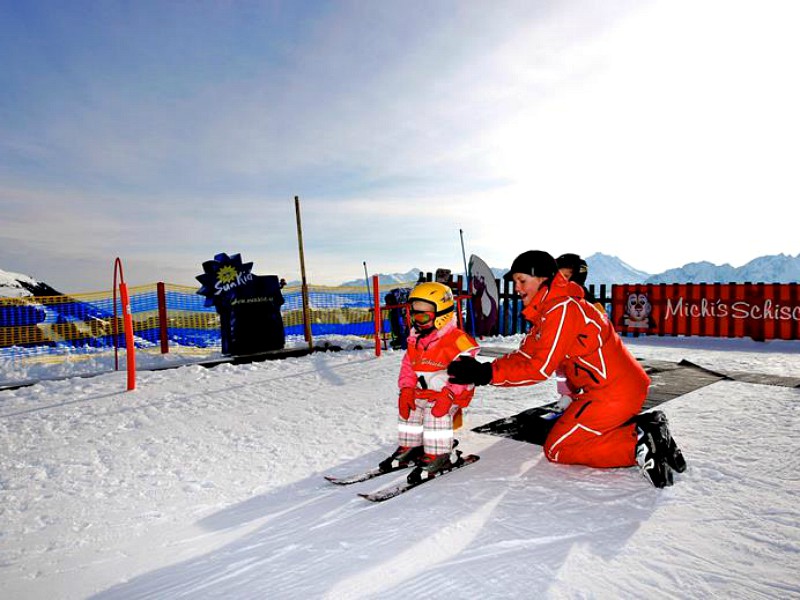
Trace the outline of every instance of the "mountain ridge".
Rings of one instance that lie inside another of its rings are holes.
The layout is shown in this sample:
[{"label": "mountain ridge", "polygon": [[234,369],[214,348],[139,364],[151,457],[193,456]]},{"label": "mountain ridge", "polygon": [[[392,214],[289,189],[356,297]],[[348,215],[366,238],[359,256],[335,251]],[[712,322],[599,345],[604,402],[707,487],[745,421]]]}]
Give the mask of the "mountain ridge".
[{"label": "mountain ridge", "polygon": [[[600,253],[595,253],[585,258],[589,269],[586,285],[641,284],[682,283],[791,283],[800,282],[800,253],[796,256],[782,254],[761,256],[750,261],[741,267],[736,268],[727,263],[719,265],[706,261],[694,262],[656,274],[651,274],[637,269],[617,257]],[[378,274],[380,284],[404,283],[408,284],[416,281],[420,272],[420,268],[414,268],[404,274],[396,273],[390,275]],[[365,286],[364,278],[343,283],[344,286]],[[508,269],[490,267],[497,278],[501,279]]]},{"label": "mountain ridge", "polygon": [[[589,271],[586,284],[591,285],[685,283],[800,283],[800,253],[796,256],[786,254],[768,255],[757,257],[737,269],[729,264],[717,265],[708,261],[692,262],[654,275],[637,269],[617,257],[597,252],[585,258]],[[0,270],[0,297],[43,296],[64,295],[47,284],[28,275]],[[404,287],[412,285],[419,279],[420,273],[435,273],[436,269],[422,270],[415,267],[404,273],[377,274],[380,286],[393,285]],[[342,287],[360,287],[366,285],[365,278],[341,282]],[[497,278],[501,279],[508,269],[490,267]],[[288,283],[289,287],[299,286],[300,282],[293,281]],[[462,273],[453,271],[455,277]]]},{"label": "mountain ridge", "polygon": [[50,296],[59,296],[63,294],[45,283],[39,281],[27,275],[23,274],[5,271],[0,268],[0,297]]}]

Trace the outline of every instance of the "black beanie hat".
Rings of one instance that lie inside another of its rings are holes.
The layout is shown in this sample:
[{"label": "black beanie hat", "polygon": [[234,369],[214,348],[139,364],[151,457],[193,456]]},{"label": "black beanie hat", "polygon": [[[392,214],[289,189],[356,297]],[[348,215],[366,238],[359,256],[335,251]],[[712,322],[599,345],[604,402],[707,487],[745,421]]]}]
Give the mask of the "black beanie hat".
[{"label": "black beanie hat", "polygon": [[535,250],[531,250],[523,253],[515,258],[508,272],[504,275],[504,279],[508,280],[512,280],[515,273],[521,273],[532,276],[549,278],[554,276],[558,268],[555,259],[547,252]]},{"label": "black beanie hat", "polygon": [[557,265],[559,269],[564,268],[571,268],[573,272],[570,280],[584,287],[588,274],[588,266],[585,260],[576,254],[568,253],[560,256],[556,259]]}]

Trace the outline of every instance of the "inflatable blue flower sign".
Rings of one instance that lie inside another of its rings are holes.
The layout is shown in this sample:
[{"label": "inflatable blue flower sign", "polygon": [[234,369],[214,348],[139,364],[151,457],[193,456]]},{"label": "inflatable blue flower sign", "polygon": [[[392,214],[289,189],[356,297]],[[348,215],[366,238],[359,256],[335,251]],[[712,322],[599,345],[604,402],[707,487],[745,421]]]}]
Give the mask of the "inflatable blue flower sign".
[{"label": "inflatable blue flower sign", "polygon": [[239,294],[248,294],[247,288],[253,284],[255,277],[251,272],[253,263],[243,263],[239,253],[229,256],[225,253],[218,253],[213,259],[203,263],[204,273],[195,278],[201,283],[201,288],[196,292],[206,297],[204,306],[228,306]]}]

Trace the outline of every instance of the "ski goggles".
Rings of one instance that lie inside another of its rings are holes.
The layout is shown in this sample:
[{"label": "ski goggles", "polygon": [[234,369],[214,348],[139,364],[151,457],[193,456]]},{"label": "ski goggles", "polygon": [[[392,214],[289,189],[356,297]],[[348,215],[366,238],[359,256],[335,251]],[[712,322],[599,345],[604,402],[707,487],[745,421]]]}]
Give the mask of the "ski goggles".
[{"label": "ski goggles", "polygon": [[418,325],[423,326],[427,325],[433,321],[436,317],[436,312],[432,310],[428,311],[424,311],[411,309],[410,311],[410,315],[413,322]]}]

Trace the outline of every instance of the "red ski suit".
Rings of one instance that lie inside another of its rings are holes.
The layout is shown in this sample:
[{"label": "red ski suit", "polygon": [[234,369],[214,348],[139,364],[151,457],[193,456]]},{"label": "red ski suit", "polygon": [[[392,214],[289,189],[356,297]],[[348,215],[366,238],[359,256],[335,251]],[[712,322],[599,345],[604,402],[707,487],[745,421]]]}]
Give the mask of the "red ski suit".
[{"label": "red ski suit", "polygon": [[[406,419],[398,416],[398,441],[400,446],[412,446],[423,445],[425,453],[438,454],[451,452],[454,434],[454,420],[459,410],[469,404],[474,394],[474,386],[455,384],[448,381],[447,367],[454,358],[463,354],[475,356],[480,348],[472,337],[457,328],[455,320],[451,319],[442,328],[422,337],[413,330],[409,336],[407,351],[403,358],[398,382],[401,392],[411,389],[417,406]],[[453,399],[448,413],[436,418],[432,413],[433,404],[443,395]]]},{"label": "red ski suit", "polygon": [[558,369],[562,371],[575,399],[556,422],[544,443],[544,451],[550,461],[569,464],[580,464],[595,467],[625,467],[635,465],[635,447],[637,439],[634,425],[625,423],[639,412],[646,398],[651,379],[625,347],[606,317],[584,299],[584,292],[580,286],[566,280],[559,272],[549,287],[542,287],[522,313],[533,326],[517,350],[493,361],[492,386],[519,386],[535,384],[547,379]]}]

